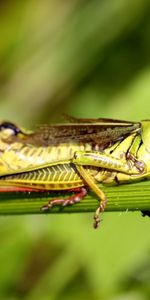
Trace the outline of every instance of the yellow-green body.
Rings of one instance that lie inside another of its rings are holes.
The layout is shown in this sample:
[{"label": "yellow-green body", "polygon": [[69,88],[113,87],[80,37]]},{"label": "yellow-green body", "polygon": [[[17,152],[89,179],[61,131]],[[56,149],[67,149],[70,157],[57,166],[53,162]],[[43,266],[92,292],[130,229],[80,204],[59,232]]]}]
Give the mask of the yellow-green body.
[{"label": "yellow-green body", "polygon": [[[58,190],[69,189],[86,185],[76,168],[76,165],[82,165],[95,181],[112,184],[142,179],[144,177],[148,177],[150,172],[150,147],[147,142],[149,132],[150,132],[150,121],[144,121],[141,124],[141,129],[143,123],[144,136],[141,130],[140,131],[136,130],[130,134],[121,141],[114,142],[113,145],[108,146],[102,150],[101,149],[98,144],[87,143],[79,142],[61,143],[57,145],[50,145],[42,146],[26,142],[26,136],[32,135],[32,132],[25,132],[21,133],[18,139],[13,139],[11,130],[7,129],[0,132],[0,174],[1,178],[0,183],[2,185],[10,185],[33,186],[38,189],[47,189]],[[131,153],[139,164],[139,169],[132,159],[127,159],[127,153]],[[142,166],[142,171],[140,171],[140,163]],[[145,144],[143,141],[143,137],[146,139]],[[75,153],[79,156],[75,159]],[[88,158],[85,157],[88,153]]]},{"label": "yellow-green body", "polygon": [[[0,127],[0,183],[1,189],[5,187],[9,188],[14,187],[31,188],[35,190],[65,190],[78,188],[86,186],[90,187],[97,195],[100,201],[100,204],[94,216],[94,227],[97,228],[99,221],[99,213],[104,210],[107,200],[102,190],[98,187],[97,183],[100,182],[104,184],[117,184],[127,182],[138,181],[150,177],[150,121],[143,121],[140,123],[100,119],[96,120],[80,120],[72,119],[77,123],[44,127],[38,132],[31,132],[21,129],[10,123],[2,123]],[[46,209],[52,207],[51,203],[46,206]],[[75,203],[76,202],[71,199],[70,204]],[[75,201],[79,201],[78,196]]]}]

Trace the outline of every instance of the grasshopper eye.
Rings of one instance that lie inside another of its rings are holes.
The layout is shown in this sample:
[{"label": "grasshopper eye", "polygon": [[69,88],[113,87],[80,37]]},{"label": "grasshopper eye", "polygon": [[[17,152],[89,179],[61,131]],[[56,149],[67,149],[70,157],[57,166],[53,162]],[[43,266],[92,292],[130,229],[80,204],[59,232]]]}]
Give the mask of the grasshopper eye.
[{"label": "grasshopper eye", "polygon": [[0,131],[7,129],[10,129],[11,130],[13,135],[18,135],[16,134],[21,133],[21,130],[14,124],[10,122],[4,122],[0,124]]}]

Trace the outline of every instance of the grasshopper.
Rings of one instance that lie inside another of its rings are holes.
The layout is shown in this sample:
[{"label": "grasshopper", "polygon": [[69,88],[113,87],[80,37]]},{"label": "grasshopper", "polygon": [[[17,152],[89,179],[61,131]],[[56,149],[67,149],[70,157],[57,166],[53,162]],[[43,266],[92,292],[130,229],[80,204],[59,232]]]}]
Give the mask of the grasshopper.
[{"label": "grasshopper", "polygon": [[107,203],[107,199],[103,191],[98,187],[98,183],[107,184],[119,184],[142,180],[150,178],[150,121],[132,122],[108,119],[79,119],[68,117],[68,122],[64,124],[44,125],[37,128],[36,131],[28,131],[10,122],[1,122],[0,128],[0,191],[50,191],[71,190],[75,193],[66,199],[55,199],[50,201],[42,207],[42,211],[46,211],[57,205],[66,206],[79,202],[87,193],[87,188],[90,188],[97,196],[99,200],[99,204],[94,215],[94,228],[98,227],[100,220],[100,213],[104,211]]}]

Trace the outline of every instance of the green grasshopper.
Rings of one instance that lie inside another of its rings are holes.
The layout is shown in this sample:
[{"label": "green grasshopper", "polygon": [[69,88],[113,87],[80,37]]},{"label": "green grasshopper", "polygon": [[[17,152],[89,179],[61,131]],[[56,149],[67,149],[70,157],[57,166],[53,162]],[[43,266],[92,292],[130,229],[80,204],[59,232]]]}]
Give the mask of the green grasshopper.
[{"label": "green grasshopper", "polygon": [[100,212],[103,212],[107,203],[107,199],[103,191],[99,188],[97,183],[110,184],[119,184],[142,180],[150,177],[150,120],[138,122],[140,123],[108,119],[78,119],[69,117],[69,121],[65,124],[47,125],[40,126],[35,132],[23,129],[10,122],[1,122],[0,127],[0,191],[47,191],[73,190],[74,194],[66,199],[55,199],[50,201],[42,207],[42,211],[46,211],[57,205],[72,205],[80,201],[87,193],[88,186],[96,194],[99,200],[99,205],[94,215],[94,227],[97,228],[100,221]]}]

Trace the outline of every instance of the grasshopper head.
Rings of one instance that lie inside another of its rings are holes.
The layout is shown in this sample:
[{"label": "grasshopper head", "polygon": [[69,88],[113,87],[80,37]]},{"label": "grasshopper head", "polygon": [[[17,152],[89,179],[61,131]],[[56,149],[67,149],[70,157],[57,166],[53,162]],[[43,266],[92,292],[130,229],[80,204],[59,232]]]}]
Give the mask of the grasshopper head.
[{"label": "grasshopper head", "polygon": [[5,121],[1,123],[0,124],[0,138],[9,138],[11,136],[18,135],[16,134],[20,133],[20,131],[18,127],[14,124],[10,122]]},{"label": "grasshopper head", "polygon": [[143,120],[145,121],[141,121],[141,132],[142,140],[144,144],[147,151],[150,152],[150,120]]},{"label": "grasshopper head", "polygon": [[23,137],[24,135],[32,133],[31,131],[24,130],[23,128],[19,127],[15,124],[11,122],[6,121],[2,121],[4,122],[0,123],[0,139],[4,139],[6,140],[12,137],[17,136]]}]

